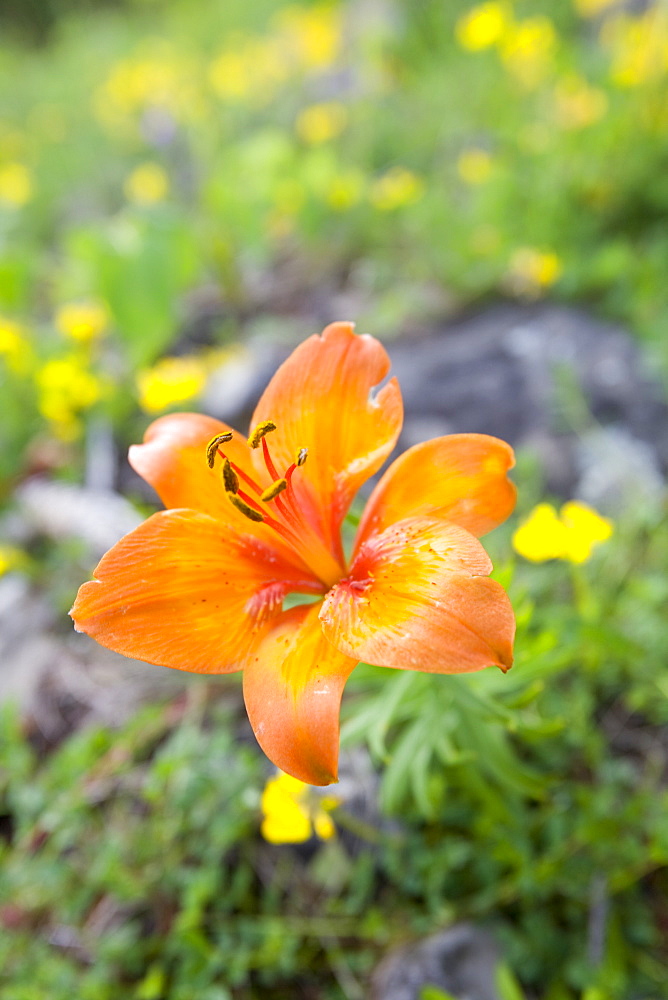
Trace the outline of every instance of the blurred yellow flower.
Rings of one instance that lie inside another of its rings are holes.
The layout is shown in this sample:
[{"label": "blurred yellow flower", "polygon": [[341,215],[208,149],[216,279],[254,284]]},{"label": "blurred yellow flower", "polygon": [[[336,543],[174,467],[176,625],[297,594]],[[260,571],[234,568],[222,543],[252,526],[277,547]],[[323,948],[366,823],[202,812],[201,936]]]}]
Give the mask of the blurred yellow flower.
[{"label": "blurred yellow flower", "polygon": [[316,795],[310,786],[287,774],[280,772],[265,784],[261,800],[263,819],[261,830],[262,836],[272,844],[302,843],[310,839],[314,833],[322,840],[331,839],[335,834],[335,827],[329,812],[338,805],[338,800],[331,796],[325,797]]},{"label": "blurred yellow flower", "polygon": [[100,302],[86,301],[63,304],[57,311],[55,317],[55,324],[58,330],[65,336],[75,341],[82,342],[89,342],[98,338],[107,328],[109,319],[107,310]]},{"label": "blurred yellow flower", "polygon": [[33,191],[33,186],[30,173],[23,163],[16,162],[8,162],[0,166],[0,202],[15,207],[21,207],[31,199]]},{"label": "blurred yellow flower", "polygon": [[162,201],[166,196],[169,190],[169,180],[167,174],[159,164],[150,161],[139,165],[129,174],[124,183],[124,192],[129,201],[139,205],[151,205]]},{"label": "blurred yellow flower", "polygon": [[609,538],[613,532],[612,522],[599,514],[587,505],[577,501],[570,501],[563,505],[559,515],[552,504],[542,503],[536,506],[527,519],[515,532],[512,540],[515,550],[526,559],[537,562],[553,559],[560,559],[579,564],[585,562],[590,556],[594,547]]},{"label": "blurred yellow flower", "polygon": [[271,97],[276,86],[284,81],[295,69],[293,62],[279,39],[270,36],[265,38],[238,39],[218,55],[209,67],[209,80],[214,91],[220,97],[226,100],[242,102],[248,100],[265,100]]},{"label": "blurred yellow flower", "polygon": [[554,93],[555,116],[560,127],[566,129],[577,129],[584,128],[598,121],[606,112],[608,105],[607,96],[603,90],[589,85],[583,78],[576,74],[572,74],[563,78],[557,83]]},{"label": "blurred yellow flower", "polygon": [[334,101],[311,105],[303,109],[296,118],[295,129],[298,136],[307,143],[313,145],[326,142],[338,136],[346,126],[348,116],[346,108],[342,103]]},{"label": "blurred yellow flower", "polygon": [[105,80],[93,94],[93,109],[98,119],[106,126],[116,130],[125,129],[130,116],[141,114],[147,109],[159,108],[178,120],[189,120],[201,116],[202,100],[196,67],[181,51],[177,51],[164,39],[152,40],[138,53],[115,64]]},{"label": "blurred yellow flower", "polygon": [[342,43],[342,20],[340,11],[332,4],[322,4],[311,7],[289,6],[280,11],[275,19],[281,35],[294,60],[304,69],[322,70],[331,66],[336,60],[340,52]]},{"label": "blurred yellow flower", "polygon": [[456,38],[461,46],[470,51],[478,51],[491,47],[501,41],[512,22],[512,15],[509,4],[490,0],[474,7],[458,19],[455,29]]},{"label": "blurred yellow flower", "polygon": [[351,169],[336,176],[332,180],[326,194],[326,201],[334,211],[346,211],[360,202],[364,192],[364,176],[361,171]]},{"label": "blurred yellow flower", "polygon": [[478,185],[486,182],[492,173],[493,163],[491,155],[484,149],[472,147],[461,152],[457,160],[457,170],[461,179],[469,185]]},{"label": "blurred yellow flower", "polygon": [[26,338],[26,331],[22,325],[10,319],[0,316],[0,358],[4,359],[7,366],[11,371],[17,374],[25,374],[29,368],[33,359],[32,347]]},{"label": "blurred yellow flower", "polygon": [[55,434],[63,440],[73,440],[80,432],[81,428],[78,419],[78,414],[94,405],[103,395],[104,387],[100,379],[87,368],[85,359],[75,353],[47,361],[35,374],[35,380],[38,391],[38,407],[40,412],[50,423]]},{"label": "blurred yellow flower", "polygon": [[553,62],[553,55],[557,40],[556,32],[550,19],[544,16],[535,16],[512,25],[504,37],[501,47],[501,58],[508,71],[522,84],[528,88],[533,87],[540,83],[551,70]]},{"label": "blurred yellow flower", "polygon": [[412,171],[402,166],[396,166],[391,168],[371,184],[369,198],[374,207],[380,211],[392,211],[418,201],[424,193],[424,181]]},{"label": "blurred yellow flower", "polygon": [[602,41],[610,48],[612,55],[610,74],[613,83],[622,88],[634,88],[652,80],[656,81],[664,77],[668,71],[668,11],[658,5],[649,9],[640,17],[618,16],[605,25],[601,35]]},{"label": "blurred yellow flower", "polygon": [[530,298],[538,296],[556,282],[562,273],[563,265],[558,255],[551,251],[543,251],[528,247],[517,248],[511,257],[509,275],[509,285],[516,294]]},{"label": "blurred yellow flower", "polygon": [[164,357],[151,368],[139,372],[136,379],[139,395],[139,404],[144,411],[151,414],[160,412],[170,407],[196,398],[204,389],[207,378],[207,363],[201,358],[192,356]]},{"label": "blurred yellow flower", "polygon": [[11,545],[2,544],[0,547],[0,577],[25,562],[25,555],[21,549]]}]

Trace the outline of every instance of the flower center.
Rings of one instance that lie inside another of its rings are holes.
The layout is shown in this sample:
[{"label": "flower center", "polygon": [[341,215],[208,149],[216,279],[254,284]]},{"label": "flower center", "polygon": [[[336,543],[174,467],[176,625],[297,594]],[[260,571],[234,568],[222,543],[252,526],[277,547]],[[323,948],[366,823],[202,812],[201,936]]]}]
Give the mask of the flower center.
[{"label": "flower center", "polygon": [[272,459],[266,438],[268,434],[276,429],[276,424],[269,420],[259,424],[248,437],[248,446],[252,449],[262,448],[264,463],[271,480],[270,485],[263,489],[248,473],[230,460],[221,447],[233,439],[233,433],[227,432],[214,436],[206,445],[206,458],[209,468],[214,469],[217,456],[222,459],[222,480],[228,499],[249,520],[263,523],[278,533],[299,556],[303,563],[329,588],[344,576],[344,568],[326,545],[299,504],[292,481],[293,475],[307,461],[308,451],[305,447],[298,450],[293,460],[281,477]]}]

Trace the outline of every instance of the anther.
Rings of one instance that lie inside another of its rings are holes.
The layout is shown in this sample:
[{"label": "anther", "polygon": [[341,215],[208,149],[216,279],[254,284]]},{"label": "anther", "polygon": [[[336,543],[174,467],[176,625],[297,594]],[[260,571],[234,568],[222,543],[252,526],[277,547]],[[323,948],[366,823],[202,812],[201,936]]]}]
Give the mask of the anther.
[{"label": "anther", "polygon": [[299,467],[303,466],[308,456],[308,448],[303,447],[298,450],[295,460],[295,465]]},{"label": "anther", "polygon": [[222,469],[222,474],[224,486],[227,493],[234,494],[238,493],[239,487],[239,479],[231,465],[229,459],[225,458]]},{"label": "anther", "polygon": [[250,506],[234,493],[227,493],[228,498],[235,507],[242,513],[251,520],[256,522],[260,522],[264,521],[264,517],[262,513],[256,510]]},{"label": "anther", "polygon": [[248,446],[254,449],[259,447],[261,442],[265,435],[276,429],[276,424],[270,420],[259,423],[249,436],[248,441]]},{"label": "anther", "polygon": [[277,480],[262,493],[260,498],[263,502],[268,503],[276,497],[286,489],[288,485],[286,478],[282,478]]},{"label": "anther", "polygon": [[226,443],[232,440],[233,436],[232,432],[226,432],[214,436],[206,445],[206,457],[207,463],[210,469],[213,469],[215,462],[215,458],[220,444]]}]

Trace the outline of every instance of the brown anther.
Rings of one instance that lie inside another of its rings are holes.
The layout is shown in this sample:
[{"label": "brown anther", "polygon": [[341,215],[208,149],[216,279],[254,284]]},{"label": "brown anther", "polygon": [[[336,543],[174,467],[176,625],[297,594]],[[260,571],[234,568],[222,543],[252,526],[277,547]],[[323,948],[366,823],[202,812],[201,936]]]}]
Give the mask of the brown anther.
[{"label": "brown anther", "polygon": [[286,489],[288,484],[286,478],[282,478],[277,480],[262,493],[260,498],[263,502],[268,503]]},{"label": "brown anther", "polygon": [[227,493],[236,494],[239,489],[239,479],[231,465],[230,461],[226,458],[223,464],[222,471],[223,484]]},{"label": "brown anther", "polygon": [[210,469],[213,469],[217,452],[220,445],[228,442],[232,440],[233,436],[232,432],[226,432],[214,436],[206,445],[206,457],[207,463]]},{"label": "brown anther", "polygon": [[295,460],[295,465],[299,467],[303,466],[308,456],[308,448],[303,447],[298,450]]},{"label": "brown anther", "polygon": [[227,493],[228,498],[235,507],[248,518],[253,521],[258,522],[264,521],[264,517],[262,513],[256,510],[250,506],[233,493]]},{"label": "brown anther", "polygon": [[262,440],[267,434],[276,429],[276,424],[270,420],[259,423],[249,436],[248,441],[248,446],[254,449],[259,447]]}]

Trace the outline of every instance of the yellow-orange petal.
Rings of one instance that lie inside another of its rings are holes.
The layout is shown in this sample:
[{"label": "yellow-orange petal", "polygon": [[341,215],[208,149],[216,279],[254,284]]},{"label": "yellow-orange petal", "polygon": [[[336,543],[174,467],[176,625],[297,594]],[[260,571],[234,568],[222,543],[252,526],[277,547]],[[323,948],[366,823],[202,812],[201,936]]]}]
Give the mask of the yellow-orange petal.
[{"label": "yellow-orange petal", "polygon": [[344,684],[358,661],[338,651],[324,637],[318,616],[319,604],[295,607],[281,616],[263,638],[248,659],[243,678],[244,696],[250,721],[259,744],[271,761],[284,771],[301,781],[316,785],[327,785],[337,780],[340,703]]},{"label": "yellow-orange petal", "polygon": [[288,591],[313,588],[308,580],[301,581],[295,567],[279,559],[275,550],[250,535],[238,533],[206,515],[186,510],[173,510],[157,513],[119,541],[102,559],[94,571],[95,580],[82,584],[71,612],[77,630],[93,637],[102,645],[124,655],[161,665],[198,673],[221,673],[242,669],[247,654],[269,621],[280,613],[282,599]]},{"label": "yellow-orange petal", "polygon": [[[380,467],[394,447],[403,422],[403,406],[398,384],[394,378],[374,395],[372,390],[388,375],[390,361],[383,346],[371,336],[357,336],[351,323],[333,323],[301,344],[279,368],[261,398],[252,419],[251,427],[270,419],[278,426],[266,441],[280,475],[291,464],[301,448],[308,449],[308,459],[295,473],[292,480],[299,502],[331,550],[338,556],[338,530],[353,498],[362,483]],[[258,451],[253,457],[258,468],[263,464]]]},{"label": "yellow-orange petal", "polygon": [[143,444],[131,446],[128,459],[134,470],[153,487],[167,508],[189,508],[229,522],[231,509],[221,482],[219,461],[213,470],[206,463],[206,445],[217,434],[232,433],[234,438],[222,446],[231,460],[254,476],[254,472],[245,438],[220,421],[205,415],[190,413],[173,413],[162,417],[150,424],[146,431]]},{"label": "yellow-orange petal", "polygon": [[372,534],[380,532],[397,521],[416,516],[437,516],[459,525],[479,537],[503,522],[515,508],[516,490],[506,473],[514,464],[514,452],[506,442],[491,436],[479,434],[457,434],[437,438],[412,447],[394,461],[375,488],[368,502],[358,530],[357,545]]},{"label": "yellow-orange petal", "polygon": [[506,671],[511,665],[515,622],[509,599],[499,584],[487,578],[492,565],[480,542],[468,530],[436,518],[414,518],[401,521],[377,535],[372,535],[361,546],[351,565],[349,577],[333,588],[324,600],[320,615],[325,635],[341,652],[374,665],[433,672],[452,673],[468,672],[495,665]]}]

